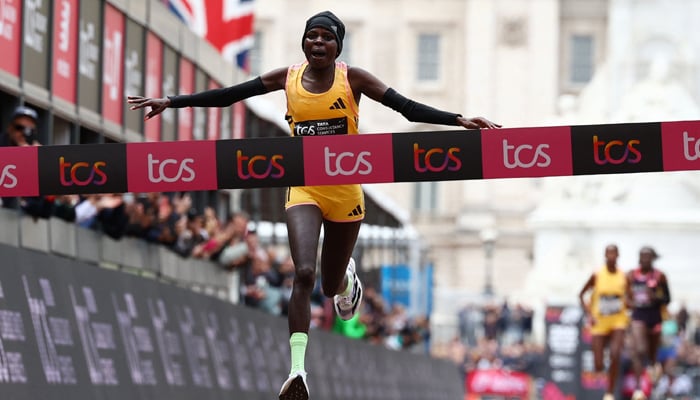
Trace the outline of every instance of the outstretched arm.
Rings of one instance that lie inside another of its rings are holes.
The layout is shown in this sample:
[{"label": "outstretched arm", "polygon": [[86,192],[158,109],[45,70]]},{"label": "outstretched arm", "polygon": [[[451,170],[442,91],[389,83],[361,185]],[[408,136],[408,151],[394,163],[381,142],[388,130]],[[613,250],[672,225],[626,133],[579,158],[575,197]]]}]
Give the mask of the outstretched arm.
[{"label": "outstretched arm", "polygon": [[161,113],[168,108],[199,107],[226,107],[244,99],[284,88],[284,80],[286,76],[287,68],[280,68],[248,81],[228,87],[208,90],[192,94],[169,96],[162,98],[151,98],[139,96],[128,96],[127,102],[132,105],[129,109],[134,110],[149,107],[152,109],[145,115],[145,121]]},{"label": "outstretched arm", "polygon": [[393,89],[389,87],[369,72],[360,68],[353,67],[348,69],[348,76],[355,98],[358,103],[361,95],[365,94],[372,99],[400,113],[411,122],[421,122],[444,125],[462,126],[468,129],[475,129],[498,128],[502,125],[494,123],[483,117],[466,118],[459,114],[445,112],[409,99],[401,95]]}]

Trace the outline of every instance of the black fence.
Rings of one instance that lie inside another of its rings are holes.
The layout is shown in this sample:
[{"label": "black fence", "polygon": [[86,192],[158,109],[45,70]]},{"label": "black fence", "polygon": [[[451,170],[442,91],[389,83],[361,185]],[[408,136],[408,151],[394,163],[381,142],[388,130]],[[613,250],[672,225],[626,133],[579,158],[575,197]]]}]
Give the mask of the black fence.
[{"label": "black fence", "polygon": [[[208,296],[150,279],[51,254],[0,244],[0,398],[5,399],[249,399],[274,399],[289,370],[287,325],[285,320]],[[312,399],[464,399],[463,377],[451,363],[386,349],[325,332],[311,331],[306,363]]]}]

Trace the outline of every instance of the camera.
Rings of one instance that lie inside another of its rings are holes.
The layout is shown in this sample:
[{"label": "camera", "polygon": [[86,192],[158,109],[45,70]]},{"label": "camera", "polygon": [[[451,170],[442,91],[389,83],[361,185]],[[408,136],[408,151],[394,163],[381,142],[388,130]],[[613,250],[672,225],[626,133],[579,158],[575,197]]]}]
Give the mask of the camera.
[{"label": "camera", "polygon": [[26,139],[27,143],[32,144],[36,139],[36,130],[32,128],[27,127],[23,127],[21,130],[23,134]]}]

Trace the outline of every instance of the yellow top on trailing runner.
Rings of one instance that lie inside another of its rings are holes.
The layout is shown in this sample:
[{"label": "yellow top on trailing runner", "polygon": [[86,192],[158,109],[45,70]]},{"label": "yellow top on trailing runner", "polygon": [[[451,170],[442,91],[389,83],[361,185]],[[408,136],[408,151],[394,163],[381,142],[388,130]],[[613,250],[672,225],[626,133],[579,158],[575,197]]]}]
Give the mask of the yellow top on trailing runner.
[{"label": "yellow top on trailing runner", "polygon": [[610,272],[604,265],[596,274],[594,290],[592,294],[592,314],[597,317],[626,316],[625,294],[627,285],[625,273],[618,268],[614,272]]}]

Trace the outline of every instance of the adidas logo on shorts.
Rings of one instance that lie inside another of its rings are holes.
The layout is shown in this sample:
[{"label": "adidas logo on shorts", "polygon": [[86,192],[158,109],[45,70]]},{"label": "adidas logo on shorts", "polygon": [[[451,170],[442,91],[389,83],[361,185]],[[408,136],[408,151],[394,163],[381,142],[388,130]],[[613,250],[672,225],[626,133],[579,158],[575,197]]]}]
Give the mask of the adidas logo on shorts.
[{"label": "adidas logo on shorts", "polygon": [[340,98],[338,98],[329,108],[330,110],[341,109],[345,109],[347,108],[342,99]]},{"label": "adidas logo on shorts", "polygon": [[363,214],[364,210],[362,209],[360,205],[357,205],[355,209],[354,209],[346,215],[349,217],[355,216],[359,216]]}]

